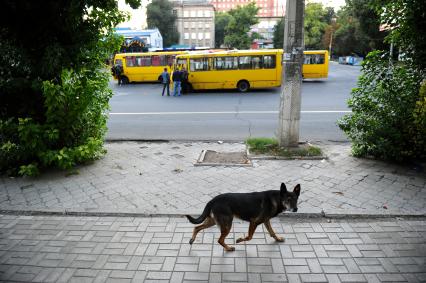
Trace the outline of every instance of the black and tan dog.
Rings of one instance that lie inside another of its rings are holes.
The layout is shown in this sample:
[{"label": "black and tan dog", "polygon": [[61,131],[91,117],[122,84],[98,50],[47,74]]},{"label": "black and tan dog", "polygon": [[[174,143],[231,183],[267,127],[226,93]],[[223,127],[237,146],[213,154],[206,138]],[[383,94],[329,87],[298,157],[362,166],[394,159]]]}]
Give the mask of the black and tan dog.
[{"label": "black and tan dog", "polygon": [[204,209],[201,216],[196,219],[188,215],[185,215],[192,224],[202,224],[194,228],[193,234],[189,243],[192,244],[195,240],[197,234],[202,230],[217,224],[220,228],[221,234],[218,243],[222,245],[226,251],[235,251],[234,247],[226,245],[224,241],[231,229],[234,216],[240,219],[251,222],[250,223],[247,237],[237,239],[237,243],[251,240],[257,226],[263,223],[271,236],[277,241],[284,242],[283,238],[276,235],[270,223],[270,219],[276,216],[280,213],[286,210],[297,211],[297,203],[301,188],[299,183],[292,192],[287,191],[285,184],[282,182],[280,190],[273,190],[260,192],[246,193],[229,193],[218,195],[208,202]]}]

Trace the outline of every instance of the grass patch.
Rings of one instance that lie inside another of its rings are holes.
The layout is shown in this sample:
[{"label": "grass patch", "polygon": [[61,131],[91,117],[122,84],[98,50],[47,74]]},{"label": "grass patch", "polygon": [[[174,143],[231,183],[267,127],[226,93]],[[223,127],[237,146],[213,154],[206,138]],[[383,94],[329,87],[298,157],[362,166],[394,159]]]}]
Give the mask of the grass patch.
[{"label": "grass patch", "polygon": [[246,140],[246,144],[249,148],[250,152],[257,154],[269,155],[273,156],[294,157],[304,157],[321,156],[323,155],[322,151],[319,147],[313,146],[309,144],[302,144],[298,147],[292,148],[281,148],[279,147],[277,139],[273,138],[250,138]]}]

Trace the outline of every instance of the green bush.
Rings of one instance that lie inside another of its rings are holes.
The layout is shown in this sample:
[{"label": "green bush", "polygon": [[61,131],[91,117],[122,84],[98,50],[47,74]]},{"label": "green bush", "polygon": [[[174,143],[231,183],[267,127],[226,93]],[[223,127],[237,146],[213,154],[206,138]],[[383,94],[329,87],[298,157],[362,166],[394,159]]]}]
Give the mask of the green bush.
[{"label": "green bush", "polygon": [[419,92],[423,74],[408,61],[401,62],[391,65],[388,58],[381,52],[376,51],[369,54],[363,64],[361,75],[358,82],[358,87],[353,89],[347,105],[352,109],[352,113],[343,117],[338,123],[339,127],[343,130],[352,142],[352,152],[354,156],[371,156],[382,159],[397,160],[405,160],[417,158],[422,159],[426,157],[426,147],[424,147],[426,137],[424,133],[425,118],[424,95],[420,101]]},{"label": "green bush", "polygon": [[[107,58],[120,48],[122,38],[114,35],[114,27],[126,19],[126,15],[118,9],[117,0],[105,1],[71,0],[67,1],[48,0],[44,1],[6,1],[2,7],[9,15],[8,19],[0,29],[0,75],[0,173],[27,175],[37,175],[44,167],[70,168],[76,164],[95,159],[104,154],[103,143],[106,130],[108,103],[112,93],[108,86],[110,76],[105,64]],[[135,9],[140,5],[140,0],[124,0]],[[22,18],[28,19],[32,24],[31,29],[22,24]]]},{"label": "green bush", "polygon": [[95,159],[105,153],[103,146],[103,139],[106,132],[108,102],[113,93],[108,87],[109,75],[108,71],[99,71],[95,72],[85,69],[79,71],[63,70],[60,82],[48,81],[43,82],[42,87],[45,111],[45,119],[41,122],[31,118],[9,119],[5,121],[0,121],[0,136],[2,137],[0,151],[0,170],[9,173],[17,173],[23,175],[34,175],[39,173],[38,167],[54,166],[64,169],[68,169],[79,163]]}]

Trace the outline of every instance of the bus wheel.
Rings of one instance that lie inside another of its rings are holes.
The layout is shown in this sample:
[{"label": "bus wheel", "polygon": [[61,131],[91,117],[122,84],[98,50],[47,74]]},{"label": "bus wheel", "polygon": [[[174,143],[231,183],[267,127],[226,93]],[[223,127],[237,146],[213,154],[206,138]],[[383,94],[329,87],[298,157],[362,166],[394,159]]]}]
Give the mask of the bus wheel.
[{"label": "bus wheel", "polygon": [[125,76],[124,76],[120,79],[122,80],[122,84],[129,84],[129,79]]},{"label": "bus wheel", "polygon": [[241,92],[247,92],[249,90],[250,86],[248,82],[244,80],[240,81],[239,81],[237,85],[237,89]]}]

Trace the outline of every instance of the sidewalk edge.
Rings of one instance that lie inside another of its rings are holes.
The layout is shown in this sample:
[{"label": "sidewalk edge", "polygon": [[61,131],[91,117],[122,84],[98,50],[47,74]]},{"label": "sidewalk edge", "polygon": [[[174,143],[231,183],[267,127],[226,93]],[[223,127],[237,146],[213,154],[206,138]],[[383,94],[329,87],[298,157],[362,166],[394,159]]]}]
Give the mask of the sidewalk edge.
[{"label": "sidewalk edge", "polygon": [[[117,212],[95,211],[82,211],[60,210],[17,210],[8,209],[4,210],[0,210],[0,215],[36,216],[70,216],[93,217],[183,217],[186,215],[177,213],[173,214],[161,213],[150,213],[128,212]],[[299,218],[303,219],[316,218],[349,219],[357,219],[380,218],[386,219],[387,218],[426,218],[426,213],[389,213],[385,214],[363,213],[354,213],[350,214],[338,213],[327,213],[323,212],[321,213],[285,213],[281,214],[276,218]]]}]

